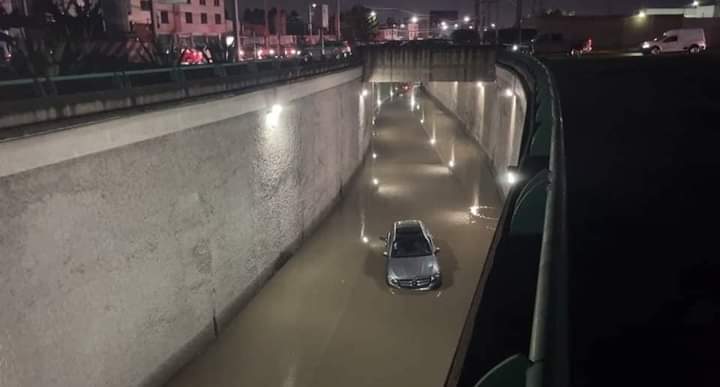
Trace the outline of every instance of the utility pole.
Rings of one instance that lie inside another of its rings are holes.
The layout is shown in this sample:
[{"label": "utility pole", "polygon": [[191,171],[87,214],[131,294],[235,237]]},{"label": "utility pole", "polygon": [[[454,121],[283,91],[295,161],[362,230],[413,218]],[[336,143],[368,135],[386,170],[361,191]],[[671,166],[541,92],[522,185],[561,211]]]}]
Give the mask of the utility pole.
[{"label": "utility pole", "polygon": [[341,0],[337,0],[336,11],[336,38],[338,42],[341,41],[341,21],[340,17],[341,11]]},{"label": "utility pole", "polygon": [[267,0],[263,0],[264,9],[265,29],[265,50],[269,50],[270,45],[269,42],[269,17],[267,5]]},{"label": "utility pole", "polygon": [[516,0],[517,7],[516,8],[516,18],[517,38],[517,42],[518,44],[522,43],[522,0]]},{"label": "utility pole", "polygon": [[149,0],[150,11],[151,17],[150,19],[151,23],[151,29],[152,33],[153,41],[156,41],[158,36],[156,14],[156,12],[154,0]]},{"label": "utility pole", "polygon": [[475,0],[474,3],[474,27],[476,31],[480,31],[480,26],[478,25],[478,21],[480,17],[480,1],[482,0]]},{"label": "utility pole", "polygon": [[236,49],[235,52],[235,58],[238,63],[241,59],[240,51],[242,46],[240,40],[240,31],[241,27],[239,13],[239,7],[238,0],[233,0],[234,16],[234,33]]}]

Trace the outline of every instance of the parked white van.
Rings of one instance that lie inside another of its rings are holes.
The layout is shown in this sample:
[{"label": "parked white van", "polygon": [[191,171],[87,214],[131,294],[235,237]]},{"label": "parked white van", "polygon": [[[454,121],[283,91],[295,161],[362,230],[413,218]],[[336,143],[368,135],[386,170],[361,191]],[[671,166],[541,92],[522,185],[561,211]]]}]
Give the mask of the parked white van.
[{"label": "parked white van", "polygon": [[698,54],[706,49],[706,39],[704,29],[676,29],[665,32],[662,36],[649,41],[644,42],[642,46],[643,52],[646,54],[658,55],[662,53],[685,52],[692,54]]}]

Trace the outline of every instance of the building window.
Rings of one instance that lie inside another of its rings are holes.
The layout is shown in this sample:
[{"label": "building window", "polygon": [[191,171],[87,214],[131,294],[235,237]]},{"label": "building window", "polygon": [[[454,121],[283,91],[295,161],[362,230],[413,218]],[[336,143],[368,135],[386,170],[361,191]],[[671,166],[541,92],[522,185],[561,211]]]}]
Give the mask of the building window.
[{"label": "building window", "polygon": [[169,16],[168,11],[161,11],[160,14],[160,18],[161,24],[169,24]]},{"label": "building window", "polygon": [[185,19],[186,23],[191,24],[193,23],[193,16],[191,12],[186,12],[185,15]]},{"label": "building window", "polygon": [[206,13],[201,13],[201,24],[208,24],[208,18]]},{"label": "building window", "polygon": [[215,24],[222,24],[222,16],[219,14],[215,14]]},{"label": "building window", "polygon": [[151,9],[149,0],[141,0],[140,2],[140,6],[141,10],[146,11],[150,11]]},{"label": "building window", "polygon": [[219,7],[220,5],[220,0],[214,0],[214,6]]},{"label": "building window", "polygon": [[206,5],[206,0],[200,0],[200,5]]}]

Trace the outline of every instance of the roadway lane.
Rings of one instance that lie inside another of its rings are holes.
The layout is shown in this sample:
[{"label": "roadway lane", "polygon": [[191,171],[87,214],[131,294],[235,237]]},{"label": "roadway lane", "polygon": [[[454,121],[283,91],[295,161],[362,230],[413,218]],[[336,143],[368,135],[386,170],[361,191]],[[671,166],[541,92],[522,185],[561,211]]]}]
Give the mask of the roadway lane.
[{"label": "roadway lane", "polygon": [[709,55],[698,57],[663,57],[604,59],[548,62],[557,79],[564,111],[567,160],[570,276],[570,300],[572,385],[589,387],[619,385],[652,386],[717,386],[717,353],[720,343],[720,265],[717,249],[717,219],[720,214],[716,184],[719,168],[720,59]]},{"label": "roadway lane", "polygon": [[[179,372],[167,385],[172,387],[191,386],[291,386],[334,387],[407,385],[417,387],[442,385],[451,362],[470,302],[490,245],[501,203],[493,179],[477,148],[454,120],[419,96],[423,109],[411,113],[408,97],[399,97],[394,101],[387,101],[377,119],[371,150],[378,155],[376,161],[370,156],[344,199],[328,218],[279,272],[272,278],[207,351]],[[440,261],[444,284],[438,291],[419,293],[391,290],[384,284],[384,261],[380,236],[388,231],[393,221],[402,218],[419,218],[427,223],[441,247]],[[470,205],[480,205],[484,216],[471,219],[469,213]],[[437,139],[436,146],[429,145],[429,136],[434,132]],[[454,154],[455,167],[452,171],[447,165]],[[369,237],[369,243],[363,243],[362,236]]]}]

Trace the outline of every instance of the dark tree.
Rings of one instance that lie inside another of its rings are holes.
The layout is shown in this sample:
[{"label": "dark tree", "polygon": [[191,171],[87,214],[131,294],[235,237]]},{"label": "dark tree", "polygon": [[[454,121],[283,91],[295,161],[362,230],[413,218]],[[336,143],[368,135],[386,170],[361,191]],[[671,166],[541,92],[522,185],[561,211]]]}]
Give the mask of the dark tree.
[{"label": "dark tree", "polygon": [[355,5],[348,11],[342,14],[341,17],[342,33],[350,42],[365,41],[373,40],[377,32],[378,24],[377,19],[370,16],[371,10],[361,5]]},{"label": "dark tree", "polygon": [[265,21],[265,13],[263,9],[258,9],[256,8],[252,10],[248,9],[245,9],[243,19],[246,23],[259,25],[260,24],[264,25]]},{"label": "dark tree", "polygon": [[[275,21],[278,15],[278,11],[277,8],[273,7],[268,12],[269,33],[272,34],[276,34],[276,25]],[[264,20],[263,23],[264,25]]]},{"label": "dark tree", "polygon": [[302,19],[297,11],[292,10],[289,15],[287,21],[287,31],[289,35],[305,36],[306,31],[306,25]]}]

